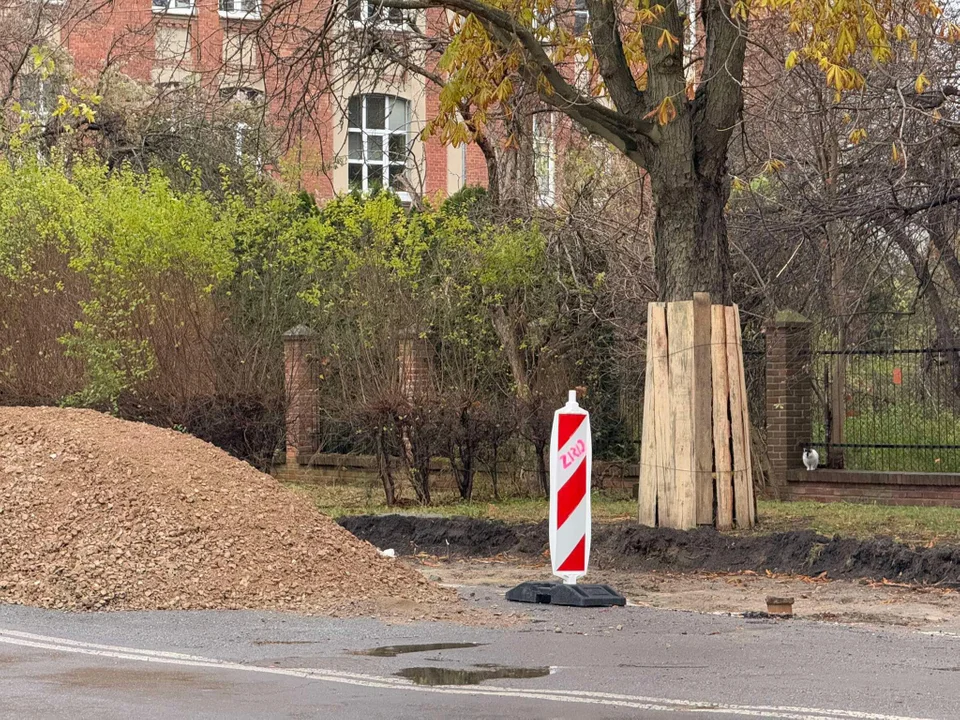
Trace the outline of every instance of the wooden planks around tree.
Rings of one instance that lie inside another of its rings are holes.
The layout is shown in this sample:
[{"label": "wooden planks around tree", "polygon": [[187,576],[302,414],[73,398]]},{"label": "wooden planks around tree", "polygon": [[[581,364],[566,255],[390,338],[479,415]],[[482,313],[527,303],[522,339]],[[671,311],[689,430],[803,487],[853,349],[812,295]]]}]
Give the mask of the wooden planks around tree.
[{"label": "wooden planks around tree", "polygon": [[738,307],[711,306],[708,294],[697,293],[692,301],[650,304],[648,308],[647,351],[639,497],[639,522],[644,525],[688,529],[700,524],[713,524],[722,529],[751,527],[756,520],[750,451],[750,432]]},{"label": "wooden planks around tree", "polygon": [[693,302],[694,338],[693,362],[694,366],[694,398],[693,396],[696,499],[696,520],[699,525],[714,525],[714,510],[715,486],[713,473],[712,398],[711,326],[711,305],[709,293],[695,293]]},{"label": "wooden planks around tree", "polygon": [[751,468],[748,409],[745,385],[739,312],[736,306],[724,307],[726,323],[729,399],[733,449],[734,495],[734,508],[736,524],[741,528],[752,527],[754,510],[752,473]]},{"label": "wooden planks around tree", "polygon": [[728,364],[726,350],[726,326],[724,306],[714,304],[711,308],[711,357],[713,374],[712,411],[712,425],[714,460],[716,468],[716,527],[721,530],[728,530],[732,528],[734,515],[733,506],[733,472],[730,442],[731,434],[729,406]]},{"label": "wooden planks around tree", "polygon": [[673,519],[677,527],[687,528],[697,526],[694,431],[695,414],[694,409],[694,322],[693,301],[667,303],[666,309],[669,367],[668,376],[669,392],[668,401],[673,429],[674,505]]},{"label": "wooden planks around tree", "polygon": [[654,389],[653,426],[654,444],[652,458],[646,463],[654,469],[658,524],[673,527],[679,526],[679,503],[675,480],[676,463],[673,451],[674,436],[673,417],[670,410],[669,365],[666,308],[665,304],[659,303],[651,307],[650,318],[652,325],[652,341],[648,372],[652,372]]},{"label": "wooden planks around tree", "polygon": [[[655,467],[641,465],[640,472],[640,481],[638,491],[639,513],[639,524],[653,527],[657,526],[657,482],[655,472]],[[642,434],[641,439],[641,456],[647,458],[653,458],[655,454],[655,442],[652,418],[654,417],[654,394],[653,373],[649,364],[650,354],[648,350],[648,360],[645,376]],[[647,337],[647,348],[653,348],[653,323],[649,318],[652,314],[652,307],[648,312]],[[647,422],[648,417],[651,421]]]}]

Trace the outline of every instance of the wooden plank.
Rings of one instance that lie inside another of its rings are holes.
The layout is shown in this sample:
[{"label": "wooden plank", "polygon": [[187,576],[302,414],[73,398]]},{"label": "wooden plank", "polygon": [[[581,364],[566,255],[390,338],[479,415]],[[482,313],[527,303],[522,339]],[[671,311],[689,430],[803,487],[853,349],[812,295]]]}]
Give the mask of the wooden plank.
[{"label": "wooden plank", "polygon": [[674,475],[676,504],[675,527],[682,529],[690,529],[697,526],[697,498],[695,477],[694,430],[694,305],[691,300],[667,303],[668,345],[670,349],[669,366],[670,411],[674,434],[673,454],[675,471]]},{"label": "wooden plank", "polygon": [[654,378],[652,318],[654,304],[649,304],[648,308],[645,380],[641,448],[641,459],[638,498],[638,518],[641,525],[657,527],[657,479],[655,469],[657,464],[655,447],[654,410]]},{"label": "wooden plank", "polygon": [[724,306],[715,304],[711,309],[711,349],[713,393],[712,401],[713,423],[713,448],[716,467],[717,509],[716,527],[721,530],[733,529],[733,496],[732,461],[730,443],[729,393],[726,348],[726,328]]},{"label": "wooden plank", "polygon": [[749,401],[746,387],[743,357],[741,326],[738,306],[734,305],[735,328],[739,362],[738,367],[738,377],[742,402],[742,418],[745,453],[745,468],[748,516],[748,527],[754,527],[756,519],[756,507],[752,466],[751,427],[749,413]]},{"label": "wooden plank", "polygon": [[651,331],[651,338],[653,373],[652,378],[654,389],[654,452],[657,487],[657,515],[658,525],[662,527],[676,527],[676,492],[674,476],[673,429],[673,419],[671,413],[669,378],[670,374],[667,328],[666,307],[664,303],[656,303],[651,305],[649,316]]},{"label": "wooden plank", "polygon": [[694,367],[693,398],[694,461],[696,502],[696,522],[700,525],[714,525],[714,500],[715,496],[713,472],[712,395],[711,328],[711,306],[709,293],[694,293],[693,299]]},{"label": "wooden plank", "polygon": [[743,432],[743,404],[745,400],[739,381],[740,366],[742,365],[742,351],[736,340],[738,324],[736,309],[731,305],[724,308],[726,331],[728,341],[725,346],[727,359],[728,382],[730,393],[730,410],[734,481],[734,513],[737,526],[745,528],[750,527],[749,523],[750,511],[748,507],[749,499],[747,472],[747,457],[748,451]]}]

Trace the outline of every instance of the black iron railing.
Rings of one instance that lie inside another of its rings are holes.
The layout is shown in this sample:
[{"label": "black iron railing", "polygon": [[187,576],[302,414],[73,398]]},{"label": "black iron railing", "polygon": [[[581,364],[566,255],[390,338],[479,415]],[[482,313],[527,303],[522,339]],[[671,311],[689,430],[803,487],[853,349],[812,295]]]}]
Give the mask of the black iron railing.
[{"label": "black iron railing", "polygon": [[813,419],[810,444],[819,449],[822,465],[861,470],[921,472],[960,472],[960,348],[833,349],[817,351],[812,360]]}]

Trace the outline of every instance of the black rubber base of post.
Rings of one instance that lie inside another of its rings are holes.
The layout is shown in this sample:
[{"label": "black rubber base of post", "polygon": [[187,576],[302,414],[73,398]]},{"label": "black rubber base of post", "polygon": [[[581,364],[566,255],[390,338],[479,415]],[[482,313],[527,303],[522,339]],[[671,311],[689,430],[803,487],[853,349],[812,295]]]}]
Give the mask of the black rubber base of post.
[{"label": "black rubber base of post", "polygon": [[626,599],[611,587],[604,584],[585,584],[569,585],[561,583],[525,582],[508,591],[505,596],[508,601],[559,605],[581,607],[599,607],[622,606],[626,605]]}]

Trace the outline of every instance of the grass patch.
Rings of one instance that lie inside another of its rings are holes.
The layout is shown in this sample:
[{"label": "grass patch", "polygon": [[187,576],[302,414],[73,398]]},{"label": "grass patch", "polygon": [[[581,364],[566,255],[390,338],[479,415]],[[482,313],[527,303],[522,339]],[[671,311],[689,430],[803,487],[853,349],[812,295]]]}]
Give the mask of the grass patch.
[{"label": "grass patch", "polygon": [[[434,503],[426,508],[409,502],[389,509],[383,502],[381,496],[368,492],[364,487],[338,486],[325,486],[292,484],[288,486],[309,496],[321,511],[335,518],[346,515],[399,513],[441,516],[464,516],[499,520],[515,523],[529,522],[534,523],[548,519],[548,503],[542,499],[477,500],[469,502],[460,501],[456,493],[433,492]],[[594,493],[592,497],[592,513],[594,521],[603,522],[627,520],[635,517],[637,512],[636,502],[622,495],[611,495]]]},{"label": "grass patch", "polygon": [[867,538],[886,536],[906,543],[927,545],[943,543],[960,544],[960,508],[932,507],[890,506],[839,502],[831,503],[759,501],[758,508],[760,521],[754,533],[767,533],[803,529],[810,529],[828,536],[839,535],[846,537]]},{"label": "grass patch", "polygon": [[[927,445],[960,445],[960,411],[955,407],[949,366],[938,361],[935,353],[930,355],[883,355],[848,356],[846,373],[847,415],[844,425],[844,442],[851,444]],[[848,448],[843,451],[845,467],[849,469],[920,472],[960,472],[960,450],[939,448]],[[826,429],[822,412],[816,402],[814,408],[813,441],[823,443],[826,439]],[[814,376],[820,378],[836,357],[820,355],[815,360]],[[826,464],[826,448],[821,446],[821,463]]]},{"label": "grass patch", "polygon": [[[839,535],[844,537],[867,538],[886,536],[908,544],[929,545],[943,543],[960,544],[960,508],[885,506],[868,504],[758,501],[759,525],[747,534],[765,534],[795,530],[810,529],[828,536]],[[347,515],[401,513],[441,516],[463,516],[499,520],[512,523],[539,522],[548,517],[548,503],[541,499],[478,500],[471,502],[460,502],[455,493],[435,493],[435,503],[427,508],[408,503],[391,509],[386,506],[379,495],[368,488],[355,486],[320,486],[303,484],[289,487],[310,497],[321,511],[335,518]],[[636,502],[623,494],[594,493],[592,499],[593,518],[597,523],[630,520],[636,518]]]}]

